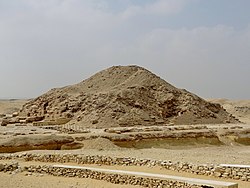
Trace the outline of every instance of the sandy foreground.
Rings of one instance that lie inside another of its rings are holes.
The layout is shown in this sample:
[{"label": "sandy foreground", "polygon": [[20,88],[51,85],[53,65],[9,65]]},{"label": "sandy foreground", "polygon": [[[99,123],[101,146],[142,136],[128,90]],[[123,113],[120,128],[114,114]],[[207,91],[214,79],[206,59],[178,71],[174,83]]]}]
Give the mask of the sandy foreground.
[{"label": "sandy foreground", "polygon": [[103,181],[101,181],[90,179],[70,178],[56,177],[46,175],[42,176],[36,175],[38,176],[32,175],[34,176],[25,176],[25,174],[19,174],[13,175],[2,173],[0,173],[0,182],[1,180],[0,187],[3,188],[63,188],[61,187],[68,188],[120,188],[133,188],[138,187],[140,186],[124,185],[118,185],[110,183]]}]

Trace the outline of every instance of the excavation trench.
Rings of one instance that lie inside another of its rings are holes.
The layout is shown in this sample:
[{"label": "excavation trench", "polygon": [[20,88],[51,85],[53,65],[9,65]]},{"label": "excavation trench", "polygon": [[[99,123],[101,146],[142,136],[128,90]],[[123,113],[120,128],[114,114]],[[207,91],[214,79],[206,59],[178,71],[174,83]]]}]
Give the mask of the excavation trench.
[{"label": "excavation trench", "polygon": [[216,137],[212,138],[201,137],[197,137],[199,138],[162,138],[146,139],[127,141],[114,141],[114,144],[120,147],[127,148],[134,148],[138,149],[151,148],[161,148],[170,149],[168,148],[180,149],[184,147],[195,147],[214,146],[219,146],[224,144]]}]

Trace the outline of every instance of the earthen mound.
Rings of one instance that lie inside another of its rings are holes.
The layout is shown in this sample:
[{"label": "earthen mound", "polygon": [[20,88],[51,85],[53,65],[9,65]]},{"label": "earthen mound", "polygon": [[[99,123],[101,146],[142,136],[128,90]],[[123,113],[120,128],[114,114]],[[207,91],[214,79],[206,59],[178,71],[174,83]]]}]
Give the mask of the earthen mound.
[{"label": "earthen mound", "polygon": [[90,149],[107,150],[118,149],[120,148],[113,143],[113,142],[108,139],[104,138],[97,138],[95,139],[85,140],[81,143],[83,143],[83,149]]},{"label": "earthen mound", "polygon": [[190,124],[213,123],[234,123],[238,121],[228,113],[218,104],[210,103],[195,95],[183,89],[178,89],[144,68],[136,66],[115,66],[101,71],[89,78],[77,84],[57,89],[53,89],[41,96],[25,104],[21,112],[23,115],[32,117],[37,116],[43,117],[48,120],[54,119],[65,118],[71,119],[70,123],[75,123],[87,127],[107,127],[149,125],[160,125],[172,123],[177,124]]}]

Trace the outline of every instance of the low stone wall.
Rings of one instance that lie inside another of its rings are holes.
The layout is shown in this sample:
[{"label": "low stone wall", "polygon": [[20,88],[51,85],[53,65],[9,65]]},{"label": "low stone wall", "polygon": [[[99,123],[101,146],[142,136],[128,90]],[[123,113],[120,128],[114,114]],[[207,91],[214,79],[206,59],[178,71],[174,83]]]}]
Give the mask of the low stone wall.
[{"label": "low stone wall", "polygon": [[20,165],[19,167],[18,163],[14,162],[13,163],[7,164],[1,164],[0,162],[0,173],[1,171],[4,172],[12,172],[20,170]]},{"label": "low stone wall", "polygon": [[144,187],[159,188],[167,187],[184,188],[200,188],[203,186],[193,185],[187,184],[189,183],[173,181],[156,179],[152,178],[145,178],[137,176],[124,175],[118,174],[105,173],[91,170],[73,169],[68,169],[55,167],[45,166],[33,166],[29,167],[28,171],[34,173],[32,172],[46,173],[55,176],[73,177],[84,178],[89,178],[93,179],[102,180],[113,183],[118,184],[124,184],[139,185]]},{"label": "low stone wall", "polygon": [[60,163],[66,163],[89,164],[112,165],[139,166],[146,166],[150,167],[157,166],[170,170],[182,172],[186,172],[200,175],[204,175],[225,178],[238,180],[245,181],[250,181],[250,168],[238,167],[224,167],[217,165],[198,165],[181,162],[174,162],[163,160],[141,159],[134,158],[130,157],[116,157],[102,156],[96,155],[96,156],[69,154],[55,154],[51,155],[45,154],[28,154],[22,153],[24,154],[8,154],[0,155],[0,160],[12,160],[20,158],[24,159],[26,161],[55,162]]},{"label": "low stone wall", "polygon": [[75,169],[55,167],[47,165],[39,166],[37,166],[33,165],[21,168],[18,164],[19,163],[16,163],[12,164],[0,164],[0,171],[14,173],[27,171],[29,176],[33,174],[33,173],[46,174],[55,176],[72,177],[85,178],[89,178],[99,180],[103,180],[111,183],[118,184],[125,184],[138,185],[143,187],[158,188],[170,187],[177,188],[201,188],[205,187],[208,188],[211,186],[203,186],[185,183],[186,182],[181,182],[170,180],[164,180],[153,178],[146,178],[137,176],[129,175],[125,175],[109,173],[105,173],[92,170],[82,169]]},{"label": "low stone wall", "polygon": [[61,133],[73,134],[86,133],[90,133],[90,130],[83,129],[79,127],[76,127],[74,124],[73,126],[69,125],[63,126],[65,125],[56,125],[52,126],[45,126],[42,128],[46,129],[59,131]]}]

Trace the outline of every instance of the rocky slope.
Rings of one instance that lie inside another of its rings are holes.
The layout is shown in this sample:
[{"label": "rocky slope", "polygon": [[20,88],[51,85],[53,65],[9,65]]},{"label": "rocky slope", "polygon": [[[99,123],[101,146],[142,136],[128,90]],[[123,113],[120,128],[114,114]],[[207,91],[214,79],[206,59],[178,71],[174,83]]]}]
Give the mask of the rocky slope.
[{"label": "rocky slope", "polygon": [[79,124],[86,127],[112,127],[123,126],[169,124],[169,123],[180,124],[221,123],[234,123],[238,121],[228,113],[218,104],[210,103],[191,93],[185,90],[178,89],[144,68],[136,66],[115,66],[101,71],[89,78],[77,84],[57,89],[53,89],[39,97],[26,103],[23,107],[20,114],[24,116],[33,117],[44,117],[44,121],[55,120],[62,118],[68,118],[71,124]]},{"label": "rocky slope", "polygon": [[211,99],[208,101],[215,103],[217,103],[223,106],[228,112],[232,114],[236,117],[242,122],[249,124],[250,124],[250,100],[238,100],[220,99]]}]

